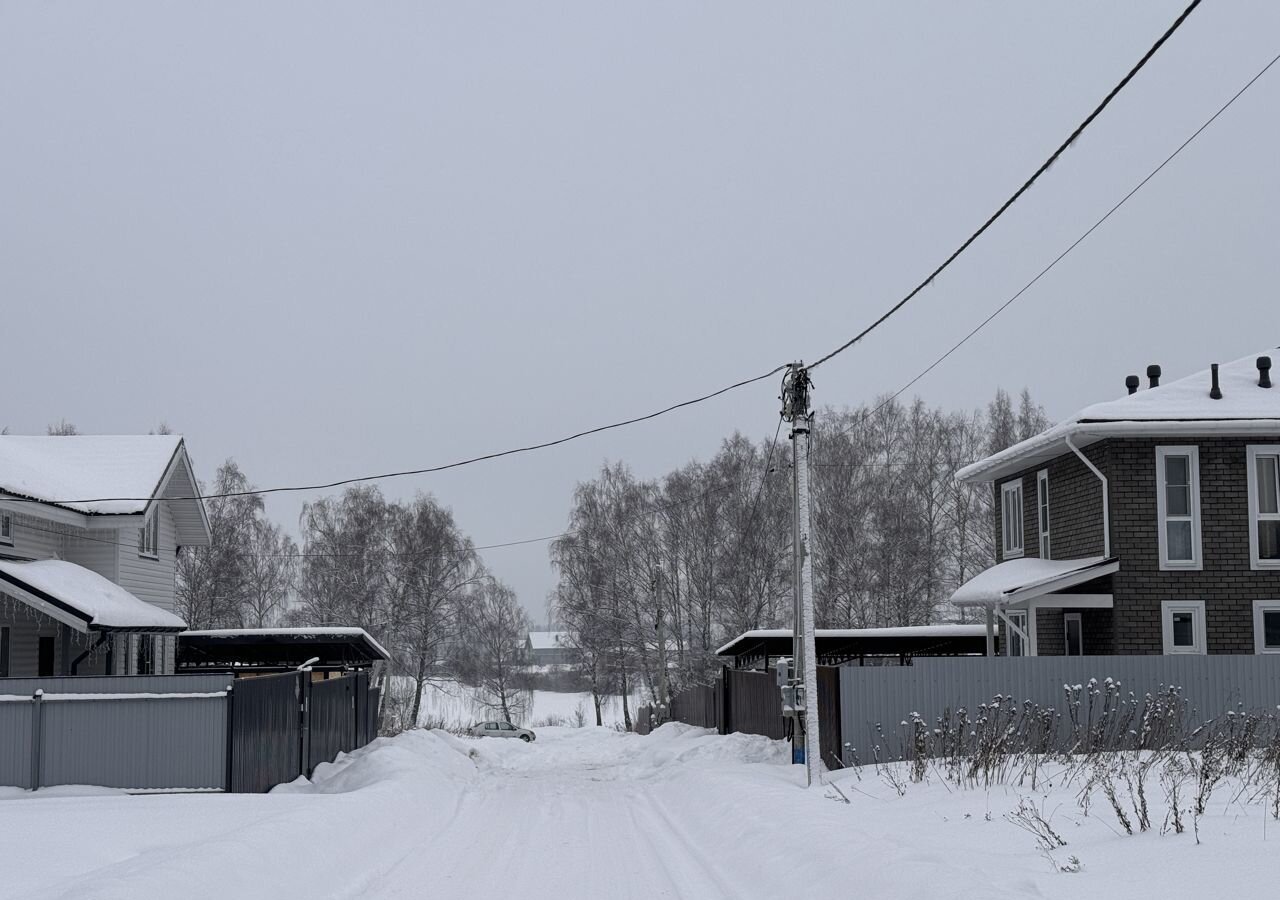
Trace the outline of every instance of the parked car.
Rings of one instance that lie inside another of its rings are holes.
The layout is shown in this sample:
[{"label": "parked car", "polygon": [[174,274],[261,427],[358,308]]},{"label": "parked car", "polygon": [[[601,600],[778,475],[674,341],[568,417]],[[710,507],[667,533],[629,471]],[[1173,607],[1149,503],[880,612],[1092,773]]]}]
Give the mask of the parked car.
[{"label": "parked car", "polygon": [[508,722],[489,721],[476,724],[470,731],[473,736],[482,737],[518,738],[526,742],[533,742],[537,737],[532,730],[515,726]]}]

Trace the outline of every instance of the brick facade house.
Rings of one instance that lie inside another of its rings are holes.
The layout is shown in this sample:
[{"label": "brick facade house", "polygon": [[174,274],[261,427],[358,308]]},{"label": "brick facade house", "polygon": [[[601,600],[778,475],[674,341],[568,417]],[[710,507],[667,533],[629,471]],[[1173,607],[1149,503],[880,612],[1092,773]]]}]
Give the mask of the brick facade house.
[{"label": "brick facade house", "polygon": [[1280,653],[1280,390],[1270,387],[1270,358],[1251,356],[1160,386],[1158,366],[1147,370],[1152,386],[1138,391],[1138,379],[1130,375],[1128,396],[1086,408],[1063,423],[958,472],[961,481],[993,485],[997,564],[961,587],[952,599],[960,606],[984,607],[1004,637],[989,651],[1013,655],[1234,653]]}]

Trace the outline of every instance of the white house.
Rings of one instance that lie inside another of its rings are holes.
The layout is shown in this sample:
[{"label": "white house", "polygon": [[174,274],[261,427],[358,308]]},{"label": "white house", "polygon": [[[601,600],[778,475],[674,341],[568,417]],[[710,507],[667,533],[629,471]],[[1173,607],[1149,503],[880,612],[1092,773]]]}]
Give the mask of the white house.
[{"label": "white house", "polygon": [[0,435],[0,677],[76,674],[160,674],[173,673],[176,636],[186,625],[175,613],[175,561],[178,547],[209,545],[211,530],[182,438],[171,435],[119,436],[18,436]]}]

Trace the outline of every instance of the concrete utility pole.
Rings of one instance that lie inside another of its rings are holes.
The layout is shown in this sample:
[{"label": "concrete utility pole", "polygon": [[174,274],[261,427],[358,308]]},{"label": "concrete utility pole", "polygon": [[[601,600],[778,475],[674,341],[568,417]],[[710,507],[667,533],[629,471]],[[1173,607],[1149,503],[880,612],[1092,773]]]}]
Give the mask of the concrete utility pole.
[{"label": "concrete utility pole", "polygon": [[809,445],[812,416],[809,410],[810,378],[801,361],[791,365],[783,381],[783,419],[792,425],[791,438],[793,445],[793,540],[795,611],[793,622],[793,654],[797,677],[802,679],[804,688],[804,753],[807,787],[821,780],[821,745],[818,708],[811,544],[811,531],[809,493]]}]

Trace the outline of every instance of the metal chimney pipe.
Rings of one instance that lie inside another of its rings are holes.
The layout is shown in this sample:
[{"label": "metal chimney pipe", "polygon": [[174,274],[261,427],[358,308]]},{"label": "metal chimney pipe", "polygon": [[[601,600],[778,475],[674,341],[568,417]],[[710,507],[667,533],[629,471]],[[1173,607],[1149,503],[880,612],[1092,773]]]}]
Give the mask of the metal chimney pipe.
[{"label": "metal chimney pipe", "polygon": [[1150,381],[1149,386],[1152,388],[1158,387],[1160,378],[1162,373],[1159,365],[1154,364],[1148,366],[1146,370],[1146,374]]},{"label": "metal chimney pipe", "polygon": [[1141,381],[1137,375],[1128,375],[1125,380],[1125,384],[1128,394],[1132,395],[1137,392]]},{"label": "metal chimney pipe", "polygon": [[1219,364],[1215,363],[1211,365],[1211,388],[1210,395],[1211,399],[1219,400],[1223,397],[1219,384]]},{"label": "metal chimney pipe", "polygon": [[1271,358],[1268,356],[1262,356],[1257,359],[1256,363],[1259,374],[1259,378],[1258,385],[1263,388],[1271,388],[1272,384],[1269,374],[1271,366]]}]

